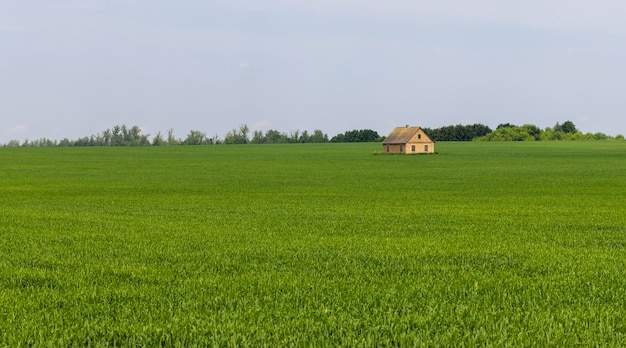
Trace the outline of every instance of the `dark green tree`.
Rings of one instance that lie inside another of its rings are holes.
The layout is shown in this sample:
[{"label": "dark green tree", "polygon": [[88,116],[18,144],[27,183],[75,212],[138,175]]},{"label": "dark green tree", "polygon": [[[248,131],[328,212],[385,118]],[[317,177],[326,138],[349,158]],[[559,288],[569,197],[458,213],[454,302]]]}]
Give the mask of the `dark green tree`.
[{"label": "dark green tree", "polygon": [[562,125],[557,122],[554,128],[555,132],[559,131],[564,133],[568,133],[572,134],[578,132],[577,128],[576,127],[573,122],[568,120],[569,121],[565,121]]},{"label": "dark green tree", "polygon": [[347,131],[342,134],[339,134],[333,137],[330,141],[333,142],[374,142],[383,141],[376,131],[369,129],[363,129],[361,130],[357,130]]},{"label": "dark green tree", "polygon": [[505,123],[507,124],[499,124],[496,129],[507,128],[515,128],[519,126],[509,123]]},{"label": "dark green tree", "polygon": [[478,137],[484,136],[493,131],[488,126],[480,124],[467,125],[465,126],[460,124],[455,126],[446,126],[434,129],[426,128],[423,129],[428,136],[435,141],[470,141]]}]

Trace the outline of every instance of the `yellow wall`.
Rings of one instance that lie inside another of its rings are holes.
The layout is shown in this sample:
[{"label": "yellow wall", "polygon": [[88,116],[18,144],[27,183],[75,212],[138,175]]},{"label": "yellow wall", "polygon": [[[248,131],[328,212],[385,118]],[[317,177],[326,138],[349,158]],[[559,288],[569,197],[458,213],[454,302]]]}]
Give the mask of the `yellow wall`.
[{"label": "yellow wall", "polygon": [[383,145],[383,152],[388,153],[400,153],[400,145]]},{"label": "yellow wall", "polygon": [[[434,143],[430,142],[416,142],[414,143],[407,143],[405,151],[405,153],[409,154],[416,153],[434,153]],[[415,152],[411,151],[413,146],[415,146]],[[427,145],[427,150],[426,148]]]},{"label": "yellow wall", "polygon": [[[434,153],[434,142],[412,142],[414,143],[409,143],[403,146],[394,144],[392,145],[383,145],[383,153],[403,153],[407,154],[430,153]],[[412,146],[415,145],[415,152],[412,151]],[[425,151],[425,145],[428,145],[428,151]],[[402,146],[402,151],[400,150]]]}]

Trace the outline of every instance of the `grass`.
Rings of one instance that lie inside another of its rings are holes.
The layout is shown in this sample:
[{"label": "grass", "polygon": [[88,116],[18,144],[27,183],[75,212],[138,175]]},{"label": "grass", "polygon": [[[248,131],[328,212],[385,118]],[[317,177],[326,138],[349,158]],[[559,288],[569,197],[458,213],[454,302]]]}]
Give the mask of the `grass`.
[{"label": "grass", "polygon": [[329,144],[124,148],[0,148],[0,346],[25,346],[521,346],[626,345],[626,183],[626,142],[475,143],[439,143],[434,156],[375,156],[380,144]]}]

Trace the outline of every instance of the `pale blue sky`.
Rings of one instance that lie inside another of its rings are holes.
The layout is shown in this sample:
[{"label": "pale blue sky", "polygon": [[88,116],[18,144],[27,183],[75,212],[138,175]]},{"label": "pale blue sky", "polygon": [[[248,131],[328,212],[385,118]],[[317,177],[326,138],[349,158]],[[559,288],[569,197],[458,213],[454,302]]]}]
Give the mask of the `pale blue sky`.
[{"label": "pale blue sky", "polygon": [[114,0],[0,1],[0,144],[13,139],[72,139],[97,133],[118,124],[137,125],[152,135],[173,128],[177,137],[184,137],[192,129],[220,136],[244,123],[252,129],[291,131],[320,129],[331,136],[352,129],[371,128],[385,135],[395,126],[409,124],[433,128],[453,124],[483,123],[495,128],[499,123],[534,124],[542,128],[571,119],[583,132],[626,133],[626,3],[622,0],[601,0],[593,2],[577,0],[529,0],[521,2],[487,0],[379,1],[218,0],[214,1]]}]

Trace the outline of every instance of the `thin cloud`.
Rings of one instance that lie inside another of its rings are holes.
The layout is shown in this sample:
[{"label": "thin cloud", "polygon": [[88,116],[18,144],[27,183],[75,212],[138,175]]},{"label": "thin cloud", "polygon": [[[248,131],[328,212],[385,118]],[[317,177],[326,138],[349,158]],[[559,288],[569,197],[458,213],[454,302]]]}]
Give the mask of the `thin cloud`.
[{"label": "thin cloud", "polygon": [[28,133],[30,129],[29,128],[27,125],[21,124],[6,129],[5,134],[10,135],[20,135]]},{"label": "thin cloud", "polygon": [[253,125],[252,128],[254,130],[262,130],[267,128],[270,124],[271,123],[267,120],[261,120]]}]

